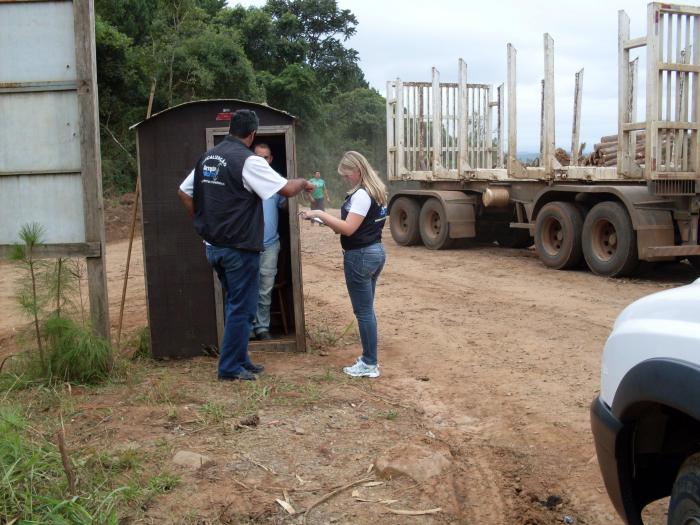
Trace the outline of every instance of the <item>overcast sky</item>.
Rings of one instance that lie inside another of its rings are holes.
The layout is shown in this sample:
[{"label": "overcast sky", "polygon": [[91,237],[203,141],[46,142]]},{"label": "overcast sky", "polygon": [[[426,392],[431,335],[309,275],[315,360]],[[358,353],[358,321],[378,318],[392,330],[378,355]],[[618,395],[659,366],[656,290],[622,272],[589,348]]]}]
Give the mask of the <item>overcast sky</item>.
[{"label": "overcast sky", "polygon": [[[573,108],[574,74],[584,68],[581,138],[589,150],[604,135],[617,133],[617,40],[618,10],[625,10],[631,18],[631,38],[645,36],[647,2],[640,0],[562,0],[555,2],[540,0],[400,0],[338,0],[339,7],[352,10],[358,19],[357,34],[345,44],[359,51],[361,67],[370,85],[386,96],[386,81],[399,77],[404,81],[430,81],[431,66],[438,68],[443,82],[457,81],[457,60],[462,57],[468,65],[468,82],[498,85],[506,82],[506,43],[512,43],[518,51],[518,153],[538,151],[539,146],[540,84],[544,72],[543,35],[547,31],[555,41],[556,145],[570,150]],[[264,6],[264,0],[229,0],[230,4]],[[644,77],[641,71],[640,82],[643,87]],[[643,98],[638,107],[644,108]]]}]

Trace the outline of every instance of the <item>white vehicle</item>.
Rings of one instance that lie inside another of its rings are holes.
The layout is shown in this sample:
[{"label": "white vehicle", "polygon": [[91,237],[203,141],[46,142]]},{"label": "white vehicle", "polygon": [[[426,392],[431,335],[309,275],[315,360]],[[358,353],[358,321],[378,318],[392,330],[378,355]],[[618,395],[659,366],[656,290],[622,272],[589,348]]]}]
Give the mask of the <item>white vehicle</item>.
[{"label": "white vehicle", "polygon": [[620,314],[606,343],[603,355],[600,394],[591,405],[591,423],[599,464],[608,493],[617,511],[628,525],[644,524],[641,515],[642,509],[651,502],[670,495],[668,525],[700,524],[700,278],[690,285],[650,295],[631,304]]}]

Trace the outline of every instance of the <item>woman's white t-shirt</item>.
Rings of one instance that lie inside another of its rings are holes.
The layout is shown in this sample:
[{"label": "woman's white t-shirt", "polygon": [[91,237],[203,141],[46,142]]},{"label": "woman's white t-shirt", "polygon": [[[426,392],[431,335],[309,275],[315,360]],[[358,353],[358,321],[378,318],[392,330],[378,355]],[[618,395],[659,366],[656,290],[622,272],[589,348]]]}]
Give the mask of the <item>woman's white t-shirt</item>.
[{"label": "woman's white t-shirt", "polygon": [[364,188],[360,188],[351,195],[350,199],[348,213],[353,213],[365,217],[370,209],[372,201],[368,193]]}]

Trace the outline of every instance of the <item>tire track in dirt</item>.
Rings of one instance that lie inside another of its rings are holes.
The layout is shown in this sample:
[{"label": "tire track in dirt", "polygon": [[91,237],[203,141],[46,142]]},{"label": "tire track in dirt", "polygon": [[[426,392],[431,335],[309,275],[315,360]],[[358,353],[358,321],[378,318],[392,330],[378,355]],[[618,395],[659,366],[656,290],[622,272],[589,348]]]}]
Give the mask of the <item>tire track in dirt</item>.
[{"label": "tire track in dirt", "polygon": [[[377,290],[377,311],[380,327],[380,355],[383,377],[374,387],[392,397],[410,401],[424,411],[427,427],[439,437],[468,448],[468,456],[477,466],[465,467],[471,478],[467,492],[472,503],[489,501],[485,508],[465,505],[465,514],[477,523],[498,523],[532,514],[540,523],[561,522],[562,515],[544,509],[541,500],[552,494],[563,496],[565,509],[582,523],[608,523],[617,520],[604,492],[594,455],[588,420],[588,406],[598,387],[600,353],[616,315],[630,302],[643,295],[691,281],[695,275],[682,266],[662,270],[657,281],[646,278],[622,280],[602,279],[584,271],[558,272],[545,269],[529,250],[506,250],[490,247],[438,252],[396,246],[390,238],[385,240],[388,260]],[[323,296],[325,311],[336,309],[352,317],[342,275],[342,256],[334,238],[321,229],[305,229],[303,238],[305,287],[311,303]],[[350,351],[360,352],[358,343]],[[415,380],[425,375],[430,381]],[[474,487],[484,487],[477,495]]]}]

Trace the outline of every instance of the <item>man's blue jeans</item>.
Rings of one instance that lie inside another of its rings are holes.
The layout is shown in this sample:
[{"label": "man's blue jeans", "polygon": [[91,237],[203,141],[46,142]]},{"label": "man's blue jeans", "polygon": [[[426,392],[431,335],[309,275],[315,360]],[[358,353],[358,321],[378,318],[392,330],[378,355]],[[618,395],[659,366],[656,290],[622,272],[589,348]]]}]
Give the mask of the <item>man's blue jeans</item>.
[{"label": "man's blue jeans", "polygon": [[258,293],[259,253],[231,248],[206,245],[206,251],[207,259],[217,274],[221,283],[225,304],[225,318],[224,333],[220,349],[218,377],[230,377],[243,371],[246,365],[251,363],[248,354],[248,340],[256,310]]},{"label": "man's blue jeans", "polygon": [[280,251],[280,243],[278,239],[275,243],[265,249],[260,256],[259,285],[259,290],[257,306],[257,311],[253,325],[253,328],[256,334],[263,332],[269,332],[270,320],[270,311],[272,292],[274,286],[277,269],[278,256]]},{"label": "man's blue jeans", "polygon": [[377,365],[377,347],[378,343],[377,322],[374,310],[374,299],[377,280],[384,266],[386,257],[382,243],[377,243],[366,247],[344,251],[344,269],[347,288],[349,293],[354,313],[357,319],[363,351],[362,359],[366,365]]}]

